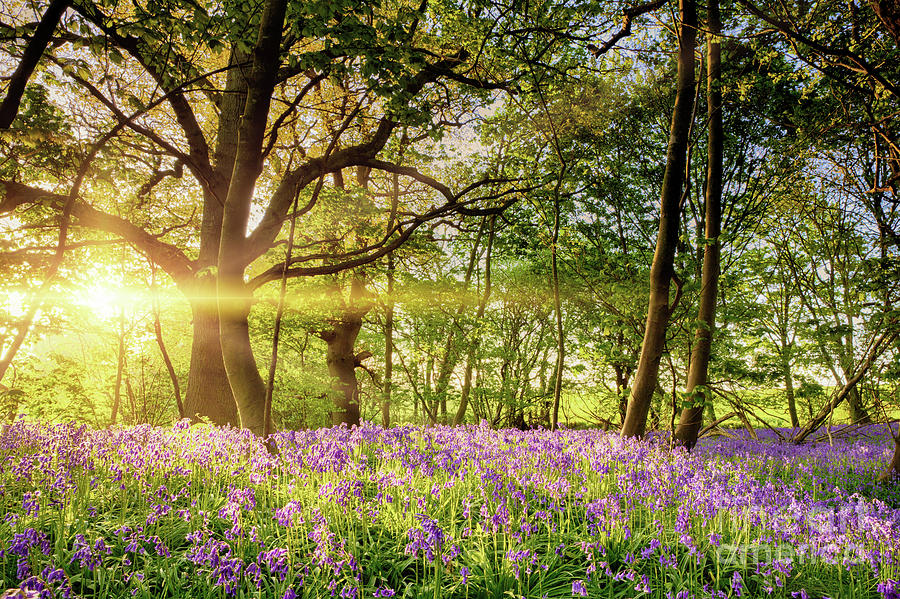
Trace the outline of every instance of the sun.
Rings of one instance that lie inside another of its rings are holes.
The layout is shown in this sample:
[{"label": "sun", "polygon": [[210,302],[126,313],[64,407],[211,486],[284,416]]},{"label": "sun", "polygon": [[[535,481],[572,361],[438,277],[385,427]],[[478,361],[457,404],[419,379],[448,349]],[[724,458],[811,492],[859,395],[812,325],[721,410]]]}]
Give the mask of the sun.
[{"label": "sun", "polygon": [[79,294],[78,303],[88,308],[99,318],[106,320],[110,320],[120,316],[123,308],[126,306],[126,290],[120,287],[111,287],[98,282],[87,287]]},{"label": "sun", "polygon": [[97,281],[73,291],[70,302],[84,308],[88,309],[97,319],[107,321],[121,318],[123,314],[148,311],[152,310],[152,298],[147,290],[113,284],[107,284],[103,281]]}]

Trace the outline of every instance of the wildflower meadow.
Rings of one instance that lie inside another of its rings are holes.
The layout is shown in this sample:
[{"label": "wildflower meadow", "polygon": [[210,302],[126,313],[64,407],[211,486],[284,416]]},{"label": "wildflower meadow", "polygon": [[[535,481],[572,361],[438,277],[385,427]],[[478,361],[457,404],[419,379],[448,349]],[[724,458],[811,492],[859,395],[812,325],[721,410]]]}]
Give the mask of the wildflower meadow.
[{"label": "wildflower meadow", "polygon": [[900,495],[896,486],[874,482],[889,457],[885,437],[872,427],[867,435],[795,446],[770,438],[705,440],[692,452],[671,448],[665,439],[629,442],[599,430],[493,430],[487,427],[342,427],[275,434],[276,454],[246,430],[177,424],[170,428],[144,426],[96,430],[74,425],[40,425],[18,420],[0,438],[0,569],[5,597],[190,597],[196,599],[334,597],[416,597],[479,598],[642,597],[663,598],[810,597],[896,599],[900,594]]}]

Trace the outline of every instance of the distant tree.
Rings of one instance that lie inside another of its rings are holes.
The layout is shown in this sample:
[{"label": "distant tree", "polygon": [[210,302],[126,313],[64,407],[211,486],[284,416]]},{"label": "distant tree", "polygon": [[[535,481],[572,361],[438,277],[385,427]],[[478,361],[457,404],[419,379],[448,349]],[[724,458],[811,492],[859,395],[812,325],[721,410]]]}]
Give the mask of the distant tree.
[{"label": "distant tree", "polygon": [[[73,199],[72,217],[79,226],[101,230],[126,240],[167,272],[192,304],[194,332],[191,366],[185,397],[185,411],[219,423],[238,422],[256,432],[264,431],[264,387],[250,344],[247,320],[254,289],[278,277],[282,267],[267,265],[265,255],[277,240],[295,197],[302,193],[309,204],[300,203],[301,215],[317,208],[307,186],[324,176],[342,180],[344,170],[367,169],[408,178],[434,191],[429,200],[404,213],[388,234],[359,239],[364,243],[340,256],[328,251],[331,236],[306,242],[307,252],[294,258],[287,270],[290,277],[333,273],[376,261],[406,241],[426,221],[461,211],[477,199],[474,185],[457,194],[424,172],[383,160],[379,154],[403,124],[434,134],[479,100],[471,93],[510,86],[503,70],[536,48],[525,42],[555,28],[520,31],[486,13],[468,20],[469,29],[437,28],[437,22],[466,8],[450,6],[362,6],[346,15],[338,5],[267,0],[252,10],[227,3],[212,13],[194,3],[171,3],[163,9],[137,4],[127,14],[102,4],[73,2],[74,15],[55,36],[44,60],[59,67],[42,75],[74,82],[119,127],[130,132],[121,141],[145,152],[146,161],[132,172],[130,205],[107,210],[84,193]],[[39,178],[25,184],[5,179],[2,212],[21,211],[38,204],[61,212],[68,198],[43,187]],[[169,224],[143,209],[147,199],[162,203],[175,190],[189,202],[172,206],[178,221]],[[462,46],[479,36],[496,36],[476,57]],[[503,36],[518,36],[520,57],[501,49]],[[574,11],[542,11],[556,19],[573,19]],[[107,83],[127,75],[142,84],[125,86]],[[386,219],[389,208],[380,204],[372,220]],[[250,211],[259,210],[259,220],[251,227]]]}]

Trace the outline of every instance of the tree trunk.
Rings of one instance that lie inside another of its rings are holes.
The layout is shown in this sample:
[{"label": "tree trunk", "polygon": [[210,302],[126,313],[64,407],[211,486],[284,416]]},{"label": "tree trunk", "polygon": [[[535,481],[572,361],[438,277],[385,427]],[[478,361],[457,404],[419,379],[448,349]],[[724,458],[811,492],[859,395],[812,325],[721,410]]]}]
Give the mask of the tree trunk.
[{"label": "tree trunk", "polygon": [[349,425],[358,425],[360,421],[359,390],[355,372],[356,368],[356,360],[354,350],[355,342],[361,327],[361,319],[351,319],[343,319],[325,338],[327,345],[326,361],[330,374],[336,378],[335,386],[338,394],[335,400],[335,409],[332,413],[332,424],[337,425],[343,423]]},{"label": "tree trunk", "polygon": [[394,301],[393,297],[394,287],[394,264],[393,253],[388,253],[388,268],[387,275],[388,279],[387,294],[385,305],[385,323],[384,327],[385,343],[385,362],[383,388],[383,396],[381,404],[382,426],[387,429],[390,425],[390,411],[392,391],[393,356],[394,344],[393,340],[394,324]]},{"label": "tree trunk", "polygon": [[[236,426],[240,424],[233,392],[228,381],[223,361],[216,294],[216,281],[212,276],[200,274],[181,288],[191,305],[193,325],[190,365],[184,399],[184,416],[194,420],[205,419],[214,424]],[[225,91],[221,99],[214,157],[215,179],[204,192],[198,260],[198,268],[208,268],[216,266],[222,232],[223,204],[228,192],[228,182],[234,169],[234,163],[237,150],[237,130],[247,94],[248,69],[244,66],[249,60],[248,53],[234,44],[231,51]]]},{"label": "tree trunk", "polygon": [[791,347],[787,344],[786,340],[782,340],[781,355],[782,371],[784,380],[787,403],[792,427],[797,429],[800,425],[797,411],[790,356],[791,352]]},{"label": "tree trunk", "polygon": [[[446,397],[451,375],[460,360],[460,352],[456,345],[456,330],[468,307],[467,301],[463,300],[457,308],[454,322],[452,322],[448,332],[444,350],[443,358],[435,388],[435,392],[441,399],[441,406],[442,412],[446,417]],[[488,217],[482,217],[475,239],[470,250],[467,266],[463,281],[463,294],[467,294],[475,269],[481,240]],[[468,369],[469,387],[471,387],[471,371],[469,367],[472,360],[468,360],[465,368]],[[468,402],[468,391],[464,397]]]},{"label": "tree trunk", "polygon": [[262,10],[257,41],[253,51],[246,103],[241,118],[234,164],[223,211],[222,232],[218,254],[217,298],[223,362],[240,416],[241,426],[260,436],[271,426],[265,420],[265,386],[253,354],[249,333],[248,316],[253,294],[243,280],[247,262],[247,231],[255,186],[263,167],[262,145],[279,62],[280,42],[287,0],[266,0]]},{"label": "tree trunk", "polygon": [[133,424],[143,424],[147,423],[146,396],[144,393],[144,411],[143,416],[140,420],[138,417],[136,396],[129,376],[126,373],[124,380],[126,392],[126,396],[128,397],[131,414],[130,422]]},{"label": "tree trunk", "polygon": [[184,415],[193,420],[206,419],[217,425],[228,425],[237,426],[239,422],[235,399],[228,381],[222,356],[218,312],[215,303],[202,296],[203,289],[211,295],[215,284],[208,281],[198,287],[199,297],[190,298],[193,320],[192,326],[193,330],[190,365],[184,400]]},{"label": "tree trunk", "polygon": [[718,36],[721,30],[718,0],[710,0],[708,8],[707,66],[708,136],[708,161],[705,216],[705,239],[698,320],[693,349],[691,355],[687,386],[687,395],[690,405],[682,409],[678,426],[674,435],[677,442],[691,450],[695,445],[702,425],[703,412],[706,404],[712,401],[712,395],[708,388],[708,368],[715,322],[719,268],[722,187],[723,183],[723,122],[720,83],[721,51]]},{"label": "tree trunk", "polygon": [[554,310],[556,318],[557,350],[557,358],[555,371],[554,390],[551,417],[551,430],[556,430],[558,426],[558,421],[565,361],[565,341],[559,284],[558,263],[558,242],[560,223],[560,203],[559,190],[565,170],[563,167],[555,190],[554,213],[551,254],[551,270],[553,290]]},{"label": "tree trunk", "polygon": [[438,404],[433,389],[433,385],[435,358],[434,354],[429,354],[429,358],[426,365],[423,390],[422,399],[422,404],[425,409],[427,417],[426,426],[432,426],[437,424]]},{"label": "tree trunk", "polygon": [[801,443],[813,432],[819,428],[828,417],[850,393],[878,358],[893,342],[900,335],[900,331],[886,331],[873,343],[867,355],[854,374],[826,405],[795,435],[792,441],[797,444]]},{"label": "tree trunk", "polygon": [[718,419],[714,408],[714,401],[709,401],[706,406],[707,412],[707,417],[710,422],[714,421]]},{"label": "tree trunk", "polygon": [[69,0],[52,0],[40,21],[24,52],[23,56],[14,72],[10,77],[6,96],[0,106],[0,130],[9,128],[17,115],[21,100],[28,81],[50,41],[53,34],[65,10],[69,4]]},{"label": "tree trunk", "polygon": [[[293,250],[296,227],[296,217],[299,195],[294,199],[290,223],[288,239],[285,255],[285,260],[281,275],[279,294],[272,340],[272,349],[266,383],[266,390],[264,414],[266,445],[271,454],[279,453],[277,444],[270,436],[272,432],[272,412],[275,380],[277,370],[280,335],[285,306],[287,278],[287,269],[293,256]],[[313,194],[318,194],[321,188],[322,182],[321,177]]]},{"label": "tree trunk", "polygon": [[355,275],[351,284],[350,302],[343,311],[340,318],[331,329],[323,332],[320,336],[327,343],[326,361],[330,374],[335,380],[335,388],[338,393],[335,399],[335,409],[332,413],[332,424],[360,425],[360,413],[359,390],[355,372],[360,363],[361,357],[355,353],[355,343],[361,328],[363,316],[372,308],[372,302],[364,301],[365,289],[363,280]]},{"label": "tree trunk", "polygon": [[171,382],[173,387],[179,418],[185,418],[186,414],[182,399],[179,381],[169,354],[165,345],[162,332],[159,307],[157,299],[154,297],[153,307],[154,323],[153,321],[154,335]]},{"label": "tree trunk", "polygon": [[848,395],[847,399],[850,415],[851,422],[858,424],[870,424],[872,420],[865,407],[861,396],[858,387],[854,387]]},{"label": "tree trunk", "polygon": [[645,430],[652,397],[657,385],[659,364],[664,347],[666,331],[670,314],[669,291],[674,271],[674,258],[679,229],[680,204],[686,168],[688,142],[693,109],[695,82],[694,56],[697,22],[695,0],[680,0],[681,24],[681,38],[678,62],[678,78],[676,98],[672,117],[667,154],[667,160],[661,194],[659,227],[657,243],[650,274],[650,291],[648,312],[638,368],[635,375],[625,421],[622,430],[622,437],[642,436]]},{"label": "tree trunk", "polygon": [[121,403],[121,390],[125,359],[125,312],[123,306],[120,313],[119,326],[116,375],[114,385],[113,402],[111,418],[111,425],[115,426]]},{"label": "tree trunk", "polygon": [[896,479],[900,476],[900,437],[894,437],[895,447],[893,458],[887,470],[880,478],[880,480],[885,481]]},{"label": "tree trunk", "polygon": [[235,286],[228,285],[220,286],[219,326],[223,361],[228,382],[231,387],[238,413],[241,427],[248,429],[258,436],[263,436],[267,427],[265,421],[265,401],[266,389],[253,353],[250,338],[248,320],[250,297],[241,297],[236,293],[227,293],[227,290],[238,291]]}]

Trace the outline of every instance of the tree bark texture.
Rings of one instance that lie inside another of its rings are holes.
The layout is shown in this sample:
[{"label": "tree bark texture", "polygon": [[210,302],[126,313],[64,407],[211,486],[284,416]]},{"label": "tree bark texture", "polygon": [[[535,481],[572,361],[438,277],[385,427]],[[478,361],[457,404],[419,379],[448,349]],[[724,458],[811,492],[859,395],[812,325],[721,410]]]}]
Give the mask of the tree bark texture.
[{"label": "tree bark texture", "polygon": [[669,295],[670,285],[674,272],[674,258],[679,230],[680,204],[684,180],[695,87],[694,55],[697,23],[695,0],[680,0],[681,25],[680,29],[681,37],[678,61],[678,77],[676,97],[669,137],[666,166],[661,195],[658,237],[650,274],[650,292],[648,312],[638,368],[634,380],[622,433],[623,437],[642,436],[645,430],[652,397],[657,386],[659,365],[663,351],[670,312]]},{"label": "tree bark texture", "polygon": [[[239,425],[238,413],[233,393],[229,384],[222,357],[218,311],[215,301],[212,297],[191,298],[192,320],[192,339],[190,365],[184,400],[184,415],[193,420],[205,419],[216,425]],[[209,281],[199,289],[207,289],[211,295],[214,289],[214,282]]]},{"label": "tree bark texture", "polygon": [[350,301],[330,330],[323,332],[320,336],[327,343],[326,360],[330,375],[334,378],[336,391],[335,408],[332,413],[332,424],[360,425],[360,416],[359,388],[355,369],[360,366],[361,356],[355,352],[355,344],[362,325],[362,318],[372,308],[372,303],[365,300],[365,284],[361,277],[355,275],[351,284]]},{"label": "tree bark texture", "polygon": [[721,49],[718,37],[721,29],[718,0],[710,0],[708,8],[707,69],[708,137],[708,155],[705,216],[705,244],[701,280],[700,303],[698,313],[698,323],[691,355],[687,386],[687,396],[690,404],[682,409],[678,426],[675,432],[676,441],[691,450],[696,444],[701,427],[705,405],[713,400],[708,387],[708,369],[715,323],[719,269],[721,218],[721,205],[723,185],[723,161],[724,139],[721,90]]},{"label": "tree bark texture", "polygon": [[241,426],[260,436],[271,426],[265,420],[265,386],[252,350],[247,319],[253,294],[243,280],[244,272],[248,262],[248,248],[247,231],[251,206],[256,182],[262,171],[262,144],[279,61],[280,42],[287,0],[268,0],[263,7],[257,40],[253,53],[246,100],[239,127],[234,165],[228,189],[222,221],[222,234],[219,247],[217,290],[222,352],[225,368],[240,416]]}]

